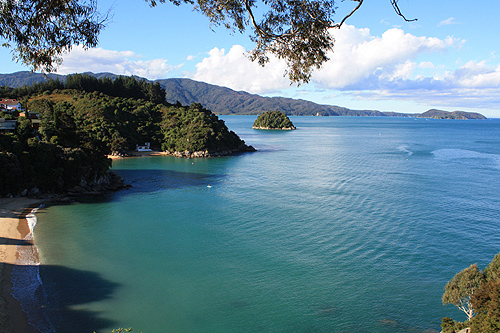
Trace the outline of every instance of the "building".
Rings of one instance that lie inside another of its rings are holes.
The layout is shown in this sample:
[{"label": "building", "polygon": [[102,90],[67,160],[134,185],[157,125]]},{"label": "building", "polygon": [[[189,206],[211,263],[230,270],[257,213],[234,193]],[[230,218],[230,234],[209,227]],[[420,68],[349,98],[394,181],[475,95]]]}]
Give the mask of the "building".
[{"label": "building", "polygon": [[22,107],[20,102],[15,99],[1,99],[0,102],[0,110],[3,111],[7,112],[11,112],[15,110],[19,111],[22,110]]},{"label": "building", "polygon": [[39,129],[40,125],[40,114],[35,112],[29,112],[31,111],[24,112],[24,111],[19,113],[19,117],[25,117],[30,120],[31,126],[31,127],[35,129]]},{"label": "building", "polygon": [[0,118],[0,132],[11,132],[15,131],[17,123],[17,120],[7,120],[4,118]]},{"label": "building", "polygon": [[25,112],[24,111],[19,113],[19,117],[25,117],[29,119],[39,119],[40,115],[39,113],[33,112],[29,112],[31,111]]},{"label": "building", "polygon": [[141,146],[143,145],[138,145],[137,143],[136,147],[136,151],[140,152],[149,151],[153,151],[150,146],[150,143],[148,142],[146,142],[145,145]]}]

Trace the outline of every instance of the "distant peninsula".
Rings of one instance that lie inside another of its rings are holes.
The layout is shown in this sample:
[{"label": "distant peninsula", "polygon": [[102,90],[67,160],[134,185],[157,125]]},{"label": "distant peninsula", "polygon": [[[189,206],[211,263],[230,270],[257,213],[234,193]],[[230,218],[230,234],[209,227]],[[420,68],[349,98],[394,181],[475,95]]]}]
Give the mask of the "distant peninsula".
[{"label": "distant peninsula", "polygon": [[[290,116],[358,116],[401,117],[447,119],[486,119],[483,115],[471,112],[457,111],[450,112],[432,109],[420,114],[413,113],[390,112],[374,110],[354,110],[339,106],[331,105],[324,105],[305,100],[280,97],[265,97],[241,91],[236,91],[228,88],[184,78],[171,78],[152,81],[142,80],[160,85],[165,91],[165,98],[167,102],[173,104],[190,105],[197,102],[218,115],[257,115],[270,110],[280,111]],[[46,76],[41,74],[22,71],[10,74],[0,74],[0,86],[14,87],[20,87],[53,79],[65,82],[67,75],[50,74]],[[111,73],[84,73],[99,79],[111,79],[119,76]]]},{"label": "distant peninsula", "polygon": [[486,117],[479,113],[459,111],[455,111],[451,112],[440,110],[435,109],[431,109],[423,113],[418,116],[420,118],[445,119],[460,119],[464,120],[469,119],[487,119]]},{"label": "distant peninsula", "polygon": [[295,130],[296,128],[286,114],[279,111],[267,111],[257,117],[252,127],[253,129],[276,130]]}]

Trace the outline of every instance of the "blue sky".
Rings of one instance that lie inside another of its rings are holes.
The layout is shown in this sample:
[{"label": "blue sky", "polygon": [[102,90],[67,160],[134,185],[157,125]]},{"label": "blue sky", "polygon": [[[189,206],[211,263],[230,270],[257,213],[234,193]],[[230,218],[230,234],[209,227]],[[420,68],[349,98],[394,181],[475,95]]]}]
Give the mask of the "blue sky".
[{"label": "blue sky", "polygon": [[[208,20],[187,5],[177,7],[168,3],[151,9],[143,0],[97,0],[102,12],[110,10],[111,18],[101,35],[98,47],[87,51],[77,47],[66,55],[58,73],[65,74],[88,71],[142,76],[151,79],[184,77],[267,96],[280,96],[310,100],[322,104],[338,105],[354,109],[375,109],[385,111],[414,112],[421,113],[431,108],[480,112],[489,117],[500,118],[500,37],[496,22],[500,7],[500,1],[480,0],[473,3],[457,0],[400,0],[399,5],[406,18],[418,18],[417,22],[408,23],[395,14],[388,0],[366,0],[360,10],[353,15],[340,30],[332,30],[336,43],[331,59],[322,69],[314,73],[310,83],[298,87],[290,84],[283,74],[286,65],[275,59],[263,69],[248,60],[244,53],[254,48],[247,35],[232,32],[220,27],[210,27]],[[13,61],[9,48],[0,48],[0,73],[9,73],[28,69]],[[339,2],[337,18],[350,11],[356,3],[352,1]]]}]

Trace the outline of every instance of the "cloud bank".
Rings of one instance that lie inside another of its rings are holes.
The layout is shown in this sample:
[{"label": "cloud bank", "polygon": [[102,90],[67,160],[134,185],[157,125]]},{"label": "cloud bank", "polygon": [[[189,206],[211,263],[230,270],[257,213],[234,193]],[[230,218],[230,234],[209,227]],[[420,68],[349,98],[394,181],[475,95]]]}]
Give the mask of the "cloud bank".
[{"label": "cloud bank", "polygon": [[[409,79],[414,73],[416,68],[433,68],[435,64],[423,61],[420,65],[411,61],[421,54],[428,53],[444,52],[449,48],[459,43],[457,39],[449,38],[443,40],[433,37],[419,37],[406,33],[402,30],[395,28],[387,30],[382,36],[372,36],[369,29],[358,29],[353,26],[346,25],[341,29],[332,31],[336,40],[334,51],[329,53],[330,61],[326,62],[321,69],[313,74],[312,81],[322,88],[345,90],[353,90],[376,89],[379,85],[400,79]],[[245,55],[246,51],[241,45],[235,45],[226,53],[224,49],[213,48],[204,59],[196,65],[196,72],[191,74],[191,78],[214,84],[226,86],[238,90],[244,90],[254,93],[272,92],[288,87],[290,83],[283,75],[287,66],[284,61],[271,57],[271,62],[263,68],[256,63],[251,62]]]},{"label": "cloud bank", "polygon": [[131,51],[115,51],[96,48],[85,50],[80,46],[75,46],[71,51],[63,57],[63,63],[58,69],[58,73],[63,74],[79,73],[91,71],[95,73],[104,72],[108,72],[121,75],[134,75],[151,79],[159,79],[167,77],[168,73],[181,67],[182,65],[175,66],[169,65],[166,59],[141,60],[142,56]]},{"label": "cloud bank", "polygon": [[209,83],[228,87],[237,90],[242,90],[253,93],[263,93],[276,91],[289,86],[289,80],[282,75],[286,69],[286,63],[277,59],[274,57],[270,57],[270,63],[263,68],[256,62],[251,62],[246,55],[247,51],[241,45],[235,45],[226,53],[225,49],[213,48],[203,60],[196,65],[196,72],[190,76],[192,79]]},{"label": "cloud bank", "polygon": [[[424,104],[457,107],[488,108],[497,107],[500,94],[500,65],[490,66],[484,62],[471,61],[464,65],[453,70],[445,70],[443,65],[428,61],[434,54],[438,55],[461,47],[466,41],[450,37],[443,39],[432,37],[415,36],[397,28],[389,29],[380,36],[372,36],[369,29],[360,29],[345,24],[342,29],[333,31],[336,40],[334,51],[329,54],[330,60],[318,71],[313,74],[311,82],[316,89],[340,91],[355,98],[383,100],[398,99],[412,100]],[[289,79],[282,77],[287,65],[274,57],[264,69],[252,62],[245,56],[246,50],[241,46],[235,45],[227,52],[223,49],[214,48],[196,66],[196,72],[187,75],[193,79],[255,93],[270,93],[289,87]],[[442,24],[451,24],[456,22],[451,18]],[[425,57],[426,61],[416,61],[420,57]]]},{"label": "cloud bank", "polygon": [[[346,24],[342,29],[332,31],[336,39],[334,51],[329,54],[330,59],[320,70],[313,73],[311,84],[301,86],[301,91],[328,91],[332,94],[339,92],[357,99],[388,100],[409,100],[424,104],[455,107],[486,108],[497,108],[500,100],[500,64],[490,64],[485,61],[474,60],[460,66],[448,63],[444,64],[434,63],[432,56],[459,49],[466,41],[450,37],[444,39],[411,35],[398,28],[393,28],[378,36],[372,35],[369,29],[360,29]],[[279,92],[290,87],[289,79],[283,76],[286,69],[286,62],[270,56],[270,63],[263,67],[248,59],[246,49],[240,45],[233,45],[229,50],[214,48],[203,57],[186,56],[188,60],[195,65],[192,72],[186,72],[185,76],[197,80],[228,87],[232,89],[262,94]],[[61,74],[90,71],[95,72],[109,72],[125,75],[135,75],[152,79],[166,78],[177,72],[183,65],[170,65],[166,59],[143,60],[142,56],[131,51],[115,51],[99,48],[84,50],[80,47],[75,47],[64,59],[63,65],[58,69]],[[441,24],[453,24],[455,20],[451,18]]]}]

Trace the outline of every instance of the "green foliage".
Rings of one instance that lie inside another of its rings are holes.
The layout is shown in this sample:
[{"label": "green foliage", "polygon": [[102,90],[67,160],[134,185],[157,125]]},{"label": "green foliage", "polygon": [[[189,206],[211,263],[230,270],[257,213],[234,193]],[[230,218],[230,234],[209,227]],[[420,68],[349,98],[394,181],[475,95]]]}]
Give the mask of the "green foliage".
[{"label": "green foliage", "polygon": [[8,152],[0,152],[0,196],[4,196],[8,194],[16,193],[22,190],[22,170],[21,165],[16,155],[12,153]]},{"label": "green foliage", "polygon": [[132,76],[131,77],[119,76],[115,78],[107,77],[99,78],[86,74],[75,74],[67,76],[64,85],[65,89],[73,89],[86,92],[101,92],[109,96],[128,98],[141,99],[149,101],[153,103],[161,103],[165,102],[165,90],[161,87],[159,83],[151,83],[144,80],[139,80]]},{"label": "green foliage", "polygon": [[480,290],[479,290],[472,296],[471,301],[477,313],[476,317],[472,320],[471,329],[472,332],[500,332],[500,280],[496,279],[497,280],[492,280],[484,284]]},{"label": "green foliage", "polygon": [[92,137],[106,145],[109,151],[113,151],[130,150],[134,149],[136,144],[142,144],[145,142],[151,142],[153,146],[160,146],[161,136],[159,124],[162,118],[162,114],[165,106],[161,104],[154,104],[141,100],[129,98],[111,97],[100,93],[94,92],[78,96],[75,101],[60,106],[71,113],[76,127],[80,131],[86,132]]},{"label": "green foliage", "polygon": [[51,1],[37,0],[27,1],[0,1],[0,14],[2,18],[0,22],[0,35],[6,43],[2,46],[12,47],[9,43],[13,43],[15,58],[31,67],[34,71],[39,70],[50,72],[61,61],[60,55],[76,44],[80,44],[86,47],[93,47],[97,45],[98,35],[103,26],[103,19],[97,14],[97,7],[94,1],[85,2],[68,0]]},{"label": "green foliage", "polygon": [[295,129],[293,124],[288,117],[284,113],[277,111],[268,111],[258,116],[253,125],[254,128],[280,129]]},{"label": "green foliage", "polygon": [[[223,121],[199,104],[194,104],[188,107],[170,105],[164,101],[164,90],[157,84],[151,84],[134,78],[98,79],[84,75],[68,76],[65,85],[78,89],[60,89],[60,81],[48,81],[44,84],[36,84],[35,88],[24,87],[24,93],[33,94],[25,104],[30,110],[40,114],[40,127],[38,131],[34,131],[28,118],[18,117],[18,125],[15,133],[0,133],[0,195],[15,194],[25,189],[38,188],[47,192],[63,192],[82,183],[92,184],[98,181],[109,169],[111,162],[106,156],[111,152],[122,152],[135,149],[135,145],[150,142],[152,147],[162,147],[171,151],[201,151],[211,153],[227,153],[247,148],[243,141],[233,132],[228,130]],[[110,92],[111,96],[103,92]]]},{"label": "green foliage", "polygon": [[484,271],[479,271],[476,264],[472,265],[458,273],[454,277],[446,286],[443,296],[443,304],[454,304],[468,315],[468,322],[462,323],[453,321],[449,318],[443,318],[442,323],[443,332],[445,333],[458,331],[463,328],[470,327],[472,333],[496,332],[500,332],[500,253],[498,253]]},{"label": "green foliage", "polygon": [[[319,68],[329,59],[326,54],[334,47],[334,40],[329,29],[340,27],[364,2],[355,0],[358,4],[350,13],[336,23],[334,19],[337,3],[333,0],[268,0],[264,1],[180,0],[146,0],[152,6],[160,3],[170,2],[176,5],[187,4],[200,12],[209,19],[211,24],[222,25],[227,28],[242,33],[247,29],[251,30],[250,39],[257,45],[250,53],[250,58],[257,61],[262,66],[268,62],[271,54],[286,61],[288,68],[285,73],[292,82],[302,83],[309,81],[312,71]],[[47,72],[52,72],[62,60],[61,55],[76,45],[81,44],[85,48],[97,46],[99,32],[103,29],[106,18],[102,18],[97,11],[97,4],[95,0],[83,1],[61,0],[57,1],[33,0],[0,2],[0,37],[7,41],[3,46],[11,47],[9,43],[14,44],[14,53],[16,58],[29,66],[35,71],[40,69]],[[389,0],[397,14],[402,16],[397,4],[398,0]]]},{"label": "green foliage", "polygon": [[487,281],[495,281],[500,279],[500,253],[498,253],[493,259],[491,263],[486,267],[484,271]]},{"label": "green foliage", "polygon": [[177,107],[171,106],[163,116],[162,127],[162,131],[164,135],[164,140],[162,146],[162,150],[175,151],[188,151],[192,152],[199,151],[207,151],[211,153],[224,151],[239,150],[245,147],[244,141],[239,138],[234,132],[228,130],[224,122],[210,111],[206,109],[200,104],[195,103],[188,107]]},{"label": "green foliage", "polygon": [[442,297],[443,305],[452,304],[456,306],[467,315],[469,321],[474,315],[474,310],[470,302],[470,298],[485,280],[484,274],[478,270],[477,264],[473,264],[455,275],[452,280],[448,282],[445,288],[445,292]]},{"label": "green foliage", "polygon": [[444,317],[446,318],[442,318],[441,329],[442,327],[442,333],[456,333],[465,328],[469,327],[468,322],[458,322],[451,319],[452,318]]},{"label": "green foliage", "polygon": [[[243,32],[247,29],[251,30],[250,40],[255,43],[255,47],[250,53],[250,58],[263,66],[269,61],[269,54],[285,60],[287,64],[286,72],[291,82],[302,83],[307,83],[311,77],[312,71],[321,67],[323,63],[329,60],[327,53],[333,49],[334,39],[330,32],[331,28],[338,28],[362,5],[363,1],[355,0],[358,4],[350,13],[336,23],[334,17],[339,2],[332,0],[275,0],[257,1],[187,0],[147,0],[153,7],[159,2],[171,2],[177,5],[184,3],[193,6],[210,20],[211,24],[220,25],[232,30]],[[389,0],[396,12],[404,18],[399,9],[396,0]]]}]

